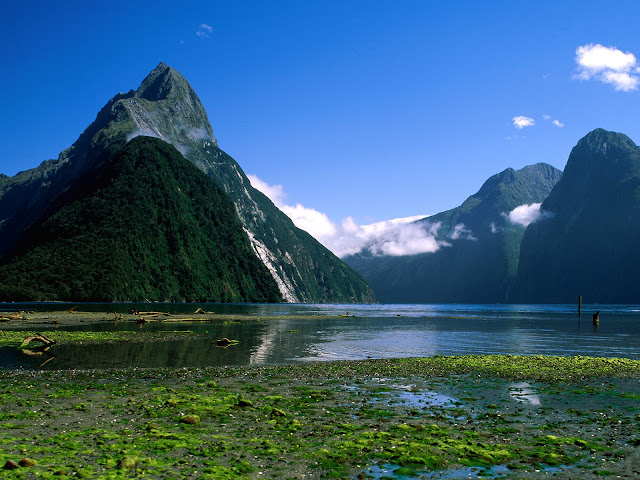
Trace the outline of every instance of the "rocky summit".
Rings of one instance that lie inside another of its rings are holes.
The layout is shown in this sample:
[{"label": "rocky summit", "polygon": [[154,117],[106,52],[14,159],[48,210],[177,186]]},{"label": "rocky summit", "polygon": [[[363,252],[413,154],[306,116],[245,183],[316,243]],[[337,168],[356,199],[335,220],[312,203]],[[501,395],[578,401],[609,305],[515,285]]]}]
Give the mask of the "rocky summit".
[{"label": "rocky summit", "polygon": [[161,62],[143,81],[138,89],[116,95],[102,108],[93,122],[71,147],[60,153],[58,159],[45,161],[37,168],[19,173],[12,177],[0,177],[0,258],[5,263],[10,260],[26,229],[37,221],[57,198],[84,174],[99,175],[126,144],[137,136],[154,137],[172,145],[188,160],[216,182],[232,200],[241,226],[248,238],[253,252],[262,262],[278,286],[282,298],[289,302],[369,302],[375,300],[373,292],[363,278],[305,232],[297,228],[266,196],[254,189],[236,161],[219,148],[205,110],[196,93],[181,73]]},{"label": "rocky summit", "polygon": [[637,303],[640,296],[640,285],[637,281],[637,275],[640,270],[640,256],[636,253],[640,240],[640,148],[625,134],[597,129],[584,136],[571,151],[563,176],[540,207],[546,214],[544,220],[529,225],[522,241],[515,298],[519,301],[542,303],[575,303],[580,294],[586,303]]}]

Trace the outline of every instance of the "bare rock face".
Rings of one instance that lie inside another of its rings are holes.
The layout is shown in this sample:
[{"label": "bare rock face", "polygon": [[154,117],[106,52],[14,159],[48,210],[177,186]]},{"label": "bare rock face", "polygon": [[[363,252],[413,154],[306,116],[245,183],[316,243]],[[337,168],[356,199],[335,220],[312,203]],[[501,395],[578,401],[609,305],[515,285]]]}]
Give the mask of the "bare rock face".
[{"label": "bare rock face", "polygon": [[174,146],[183,156],[216,181],[232,199],[239,219],[256,255],[268,269],[280,289],[282,298],[289,302],[375,302],[374,294],[363,278],[305,232],[295,227],[289,218],[273,205],[271,201],[253,187],[236,161],[219,148],[205,110],[196,93],[181,73],[161,62],[144,80],[138,89],[116,95],[101,110],[94,121],[71,147],[61,152],[58,159],[44,162],[37,168],[0,179],[0,259],[8,257],[26,228],[37,220],[57,197],[82,175],[90,171],[100,172],[115,154],[137,135],[156,137]]}]

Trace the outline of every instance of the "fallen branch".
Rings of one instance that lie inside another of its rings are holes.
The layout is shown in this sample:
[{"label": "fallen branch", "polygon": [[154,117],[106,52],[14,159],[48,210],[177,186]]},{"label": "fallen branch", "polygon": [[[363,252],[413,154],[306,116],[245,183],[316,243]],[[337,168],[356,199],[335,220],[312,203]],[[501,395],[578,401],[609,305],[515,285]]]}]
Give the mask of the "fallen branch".
[{"label": "fallen branch", "polygon": [[201,308],[197,308],[194,313],[197,314],[214,314],[215,312],[210,311],[206,311]]},{"label": "fallen branch", "polygon": [[55,344],[56,342],[40,333],[35,334],[37,335],[27,337],[25,338],[19,348],[23,349],[27,347],[31,341],[38,341],[44,344],[40,348],[48,348]]},{"label": "fallen branch", "polygon": [[23,349],[22,352],[27,355],[32,356],[40,356],[45,355],[46,359],[36,366],[35,368],[39,368],[51,361],[55,358],[55,355],[48,351],[51,346],[43,346],[37,348],[33,350],[27,349]]}]

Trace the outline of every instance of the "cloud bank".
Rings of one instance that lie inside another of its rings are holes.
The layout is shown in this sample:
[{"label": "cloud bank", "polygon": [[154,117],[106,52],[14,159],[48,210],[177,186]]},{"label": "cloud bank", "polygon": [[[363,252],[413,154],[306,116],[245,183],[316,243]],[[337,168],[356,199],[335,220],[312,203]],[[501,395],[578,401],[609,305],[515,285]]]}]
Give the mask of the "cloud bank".
[{"label": "cloud bank", "polygon": [[588,44],[583,46],[578,47],[576,51],[576,62],[578,66],[577,73],[571,78],[582,80],[589,80],[594,79],[613,86],[615,90],[626,92],[636,90],[640,82],[638,75],[640,70],[636,65],[637,61],[635,55],[630,52],[624,52],[614,47],[606,47],[600,44]]},{"label": "cloud bank", "polygon": [[348,217],[342,224],[343,236],[336,242],[344,252],[342,256],[353,254],[366,250],[375,255],[386,255],[391,256],[414,255],[422,253],[431,253],[437,251],[443,244],[435,239],[441,224],[439,223],[431,224],[427,223],[423,225],[414,223],[425,216],[414,216],[412,217],[401,218],[360,226],[356,225],[352,218]]},{"label": "cloud bank", "polygon": [[294,206],[287,204],[287,197],[282,185],[270,185],[254,175],[247,175],[253,187],[265,194],[284,213],[290,218],[297,227],[306,231],[339,257],[355,254],[365,250],[374,255],[388,255],[392,256],[411,255],[436,251],[447,244],[435,239],[441,224],[416,224],[412,222],[428,216],[423,215],[401,218],[365,225],[358,225],[352,217],[348,217],[338,224],[330,220],[326,214],[298,203]]},{"label": "cloud bank", "polygon": [[530,204],[524,204],[517,207],[507,214],[502,214],[507,217],[512,224],[517,224],[526,227],[530,224],[545,218],[548,218],[552,216],[551,212],[541,210],[541,203],[534,203]]},{"label": "cloud bank", "polygon": [[330,238],[335,236],[338,232],[338,227],[329,219],[327,215],[314,209],[305,207],[299,203],[294,206],[286,205],[286,195],[282,185],[271,185],[254,175],[247,175],[253,187],[265,194],[278,208],[290,218],[297,227],[306,231],[317,239],[322,243],[321,238]]}]

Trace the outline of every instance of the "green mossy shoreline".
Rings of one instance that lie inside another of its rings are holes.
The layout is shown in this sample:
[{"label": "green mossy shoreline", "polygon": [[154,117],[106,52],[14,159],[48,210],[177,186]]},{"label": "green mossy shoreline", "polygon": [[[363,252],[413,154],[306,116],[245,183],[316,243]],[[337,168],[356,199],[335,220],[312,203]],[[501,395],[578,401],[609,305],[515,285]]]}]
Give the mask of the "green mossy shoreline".
[{"label": "green mossy shoreline", "polygon": [[[385,478],[438,478],[437,472],[454,470],[481,475],[498,474],[500,478],[593,478],[614,477],[633,478],[638,475],[640,435],[640,361],[581,357],[506,356],[437,357],[331,362],[249,368],[137,369],[78,371],[8,371],[0,373],[0,464],[31,459],[38,464],[2,471],[4,478]],[[383,467],[388,473],[380,474],[375,467]]]}]

